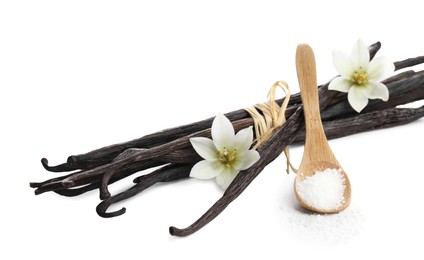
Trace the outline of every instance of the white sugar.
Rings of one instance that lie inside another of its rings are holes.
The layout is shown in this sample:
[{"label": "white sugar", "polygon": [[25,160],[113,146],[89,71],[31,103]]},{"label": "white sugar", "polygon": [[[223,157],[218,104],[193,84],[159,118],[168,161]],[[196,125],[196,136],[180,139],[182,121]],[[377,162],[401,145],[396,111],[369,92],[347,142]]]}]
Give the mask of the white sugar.
[{"label": "white sugar", "polygon": [[297,191],[299,196],[303,199],[305,203],[315,208],[325,210],[330,210],[338,208],[344,203],[345,179],[341,169],[326,169],[323,171],[317,171],[314,175],[307,177],[302,181],[297,184]]},{"label": "white sugar", "polygon": [[298,239],[303,242],[308,241],[312,241],[315,243],[320,243],[323,245],[346,243],[353,240],[358,234],[362,232],[366,218],[363,214],[363,210],[352,205],[348,209],[336,214],[318,214],[309,212],[296,206],[295,202],[293,200],[293,205],[289,206],[282,211],[284,224],[287,229],[291,232],[293,237]]}]

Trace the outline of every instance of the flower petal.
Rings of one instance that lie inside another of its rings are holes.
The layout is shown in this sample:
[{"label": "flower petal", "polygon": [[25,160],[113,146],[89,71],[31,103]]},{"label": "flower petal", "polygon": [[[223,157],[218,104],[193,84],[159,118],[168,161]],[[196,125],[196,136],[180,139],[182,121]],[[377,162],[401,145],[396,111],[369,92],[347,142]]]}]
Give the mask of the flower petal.
[{"label": "flower petal", "polygon": [[356,44],[354,46],[352,50],[351,57],[352,66],[354,70],[357,70],[361,66],[363,70],[367,70],[369,62],[370,62],[370,57],[368,49],[362,40],[358,40]]},{"label": "flower petal", "polygon": [[249,168],[250,167],[259,160],[260,156],[258,152],[254,150],[249,150],[242,153],[238,154],[236,159],[233,163],[232,165],[235,169],[240,170],[244,170]]},{"label": "flower petal", "polygon": [[389,92],[387,86],[379,82],[372,82],[369,84],[373,86],[372,87],[368,95],[368,98],[371,99],[380,99],[384,101],[387,101],[389,98]]},{"label": "flower petal", "polygon": [[199,179],[209,179],[213,178],[217,176],[224,170],[225,166],[219,161],[214,161],[202,160],[193,166],[190,173],[190,177],[196,178]]},{"label": "flower petal", "polygon": [[345,78],[349,79],[351,76],[353,72],[352,64],[351,63],[350,59],[345,53],[338,51],[333,51],[333,63],[335,68],[340,75]]},{"label": "flower petal", "polygon": [[207,160],[217,160],[217,152],[218,152],[213,141],[210,139],[203,137],[194,137],[189,139],[193,147],[198,154],[203,158]]},{"label": "flower petal", "polygon": [[353,84],[351,81],[341,77],[336,77],[338,78],[334,78],[330,83],[328,87],[329,90],[334,90],[342,92],[347,93],[352,86]]},{"label": "flower petal", "polygon": [[217,176],[216,181],[219,186],[224,190],[226,190],[231,183],[237,175],[239,172],[239,171],[233,168],[230,168],[226,167],[224,171],[223,171]]},{"label": "flower petal", "polygon": [[364,86],[357,87],[353,86],[355,87],[351,87],[348,93],[348,100],[351,106],[359,113],[361,112],[364,107],[368,104],[368,87]]},{"label": "flower petal", "polygon": [[234,148],[238,148],[238,152],[243,152],[249,150],[250,147],[253,141],[253,132],[252,127],[248,127],[248,128],[243,129],[238,132],[235,137],[234,144]]},{"label": "flower petal", "polygon": [[369,65],[368,70],[368,75],[370,80],[377,81],[381,80],[389,76],[395,71],[395,67],[393,62],[387,58],[385,57],[377,57],[372,60]]},{"label": "flower petal", "polygon": [[222,148],[227,146],[233,143],[234,137],[235,135],[233,126],[229,120],[223,115],[222,114],[218,114],[215,118],[212,124],[211,133],[213,141],[215,145],[218,150],[222,150]]}]

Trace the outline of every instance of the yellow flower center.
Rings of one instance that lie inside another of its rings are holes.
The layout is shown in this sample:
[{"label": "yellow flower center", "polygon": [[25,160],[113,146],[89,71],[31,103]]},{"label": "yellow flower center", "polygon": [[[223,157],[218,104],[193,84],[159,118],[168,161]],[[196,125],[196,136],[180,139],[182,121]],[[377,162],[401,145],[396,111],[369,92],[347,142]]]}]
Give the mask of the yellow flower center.
[{"label": "yellow flower center", "polygon": [[223,149],[217,152],[218,159],[227,167],[231,167],[231,163],[233,162],[236,157],[237,150],[236,148],[232,149],[227,149],[229,148],[225,147]]},{"label": "yellow flower center", "polygon": [[368,80],[368,75],[367,71],[362,69],[362,67],[359,67],[359,69],[355,70],[352,75],[351,80],[352,81],[357,85],[362,86],[368,83],[369,79]]}]

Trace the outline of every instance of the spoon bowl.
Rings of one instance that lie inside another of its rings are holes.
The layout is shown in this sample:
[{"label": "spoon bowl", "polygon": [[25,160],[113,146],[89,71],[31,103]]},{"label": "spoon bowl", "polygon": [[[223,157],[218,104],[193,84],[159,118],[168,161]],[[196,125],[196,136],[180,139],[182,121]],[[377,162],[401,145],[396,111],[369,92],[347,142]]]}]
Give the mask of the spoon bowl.
[{"label": "spoon bowl", "polygon": [[[328,143],[322,124],[320,113],[316,75],[315,55],[309,45],[302,44],[297,47],[296,56],[296,65],[299,84],[301,92],[301,97],[304,110],[306,133],[305,143],[303,157],[295,181],[294,190],[297,199],[304,208],[319,213],[337,213],[343,210],[350,204],[351,198],[351,187],[349,179],[347,175],[335,157]],[[322,172],[331,169],[339,171],[344,184],[343,199],[340,205],[333,208],[319,208],[311,204],[300,195],[299,188],[299,184],[309,177],[313,176],[318,172]]]},{"label": "spoon bowl", "polygon": [[[308,167],[300,167],[296,176],[294,188],[296,197],[300,204],[305,208],[311,211],[319,213],[336,213],[340,212],[349,206],[351,199],[351,187],[349,179],[347,175],[340,165],[326,161],[319,161],[315,162],[312,162],[308,164],[304,164]],[[345,189],[343,193],[343,200],[340,206],[331,209],[327,209],[316,207],[308,203],[300,194],[298,189],[298,185],[302,182],[308,177],[312,176],[318,172],[323,172],[328,169],[339,169],[344,181]]]}]

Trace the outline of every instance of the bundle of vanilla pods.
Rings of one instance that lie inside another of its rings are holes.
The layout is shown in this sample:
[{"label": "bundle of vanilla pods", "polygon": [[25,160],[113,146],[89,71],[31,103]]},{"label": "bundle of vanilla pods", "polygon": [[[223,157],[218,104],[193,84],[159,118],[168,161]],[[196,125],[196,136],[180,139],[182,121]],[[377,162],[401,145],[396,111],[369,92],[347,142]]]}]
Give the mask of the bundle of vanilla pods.
[{"label": "bundle of vanilla pods", "polygon": [[[189,141],[191,137],[209,137],[213,118],[147,135],[135,140],[105,147],[83,154],[70,156],[65,163],[55,166],[49,166],[46,158],[40,160],[45,169],[52,172],[72,172],[67,174],[41,182],[31,182],[30,187],[35,188],[35,195],[50,191],[65,196],[76,196],[92,190],[99,190],[101,202],[96,209],[98,214],[103,217],[115,217],[125,213],[125,208],[108,213],[109,206],[115,203],[132,197],[159,182],[168,182],[188,178],[192,166],[202,159],[193,149]],[[383,81],[389,89],[390,97],[388,101],[372,100],[360,114],[353,110],[349,104],[345,93],[328,90],[328,83],[318,86],[322,119],[327,137],[331,139],[371,130],[385,128],[405,124],[416,120],[424,116],[424,107],[414,108],[397,108],[398,105],[406,104],[424,99],[424,71],[404,70]],[[283,126],[273,132],[272,136],[257,149],[261,156],[259,161],[250,168],[239,173],[220,199],[192,225],[183,229],[170,227],[170,235],[187,236],[197,231],[219,215],[233,200],[237,198],[262,170],[271,162],[280,155],[286,146],[293,144],[303,144],[305,135],[302,105],[300,93],[292,95],[286,113],[287,121]],[[232,122],[236,132],[253,124],[253,120],[243,108],[226,114],[227,118]],[[111,195],[107,186],[136,173],[141,174],[134,179],[134,185],[127,190]],[[424,56],[394,62],[396,71],[424,63]],[[371,60],[382,45],[378,42],[369,47]],[[156,170],[147,174],[142,171],[158,166]],[[280,105],[283,99],[275,101]]]}]

